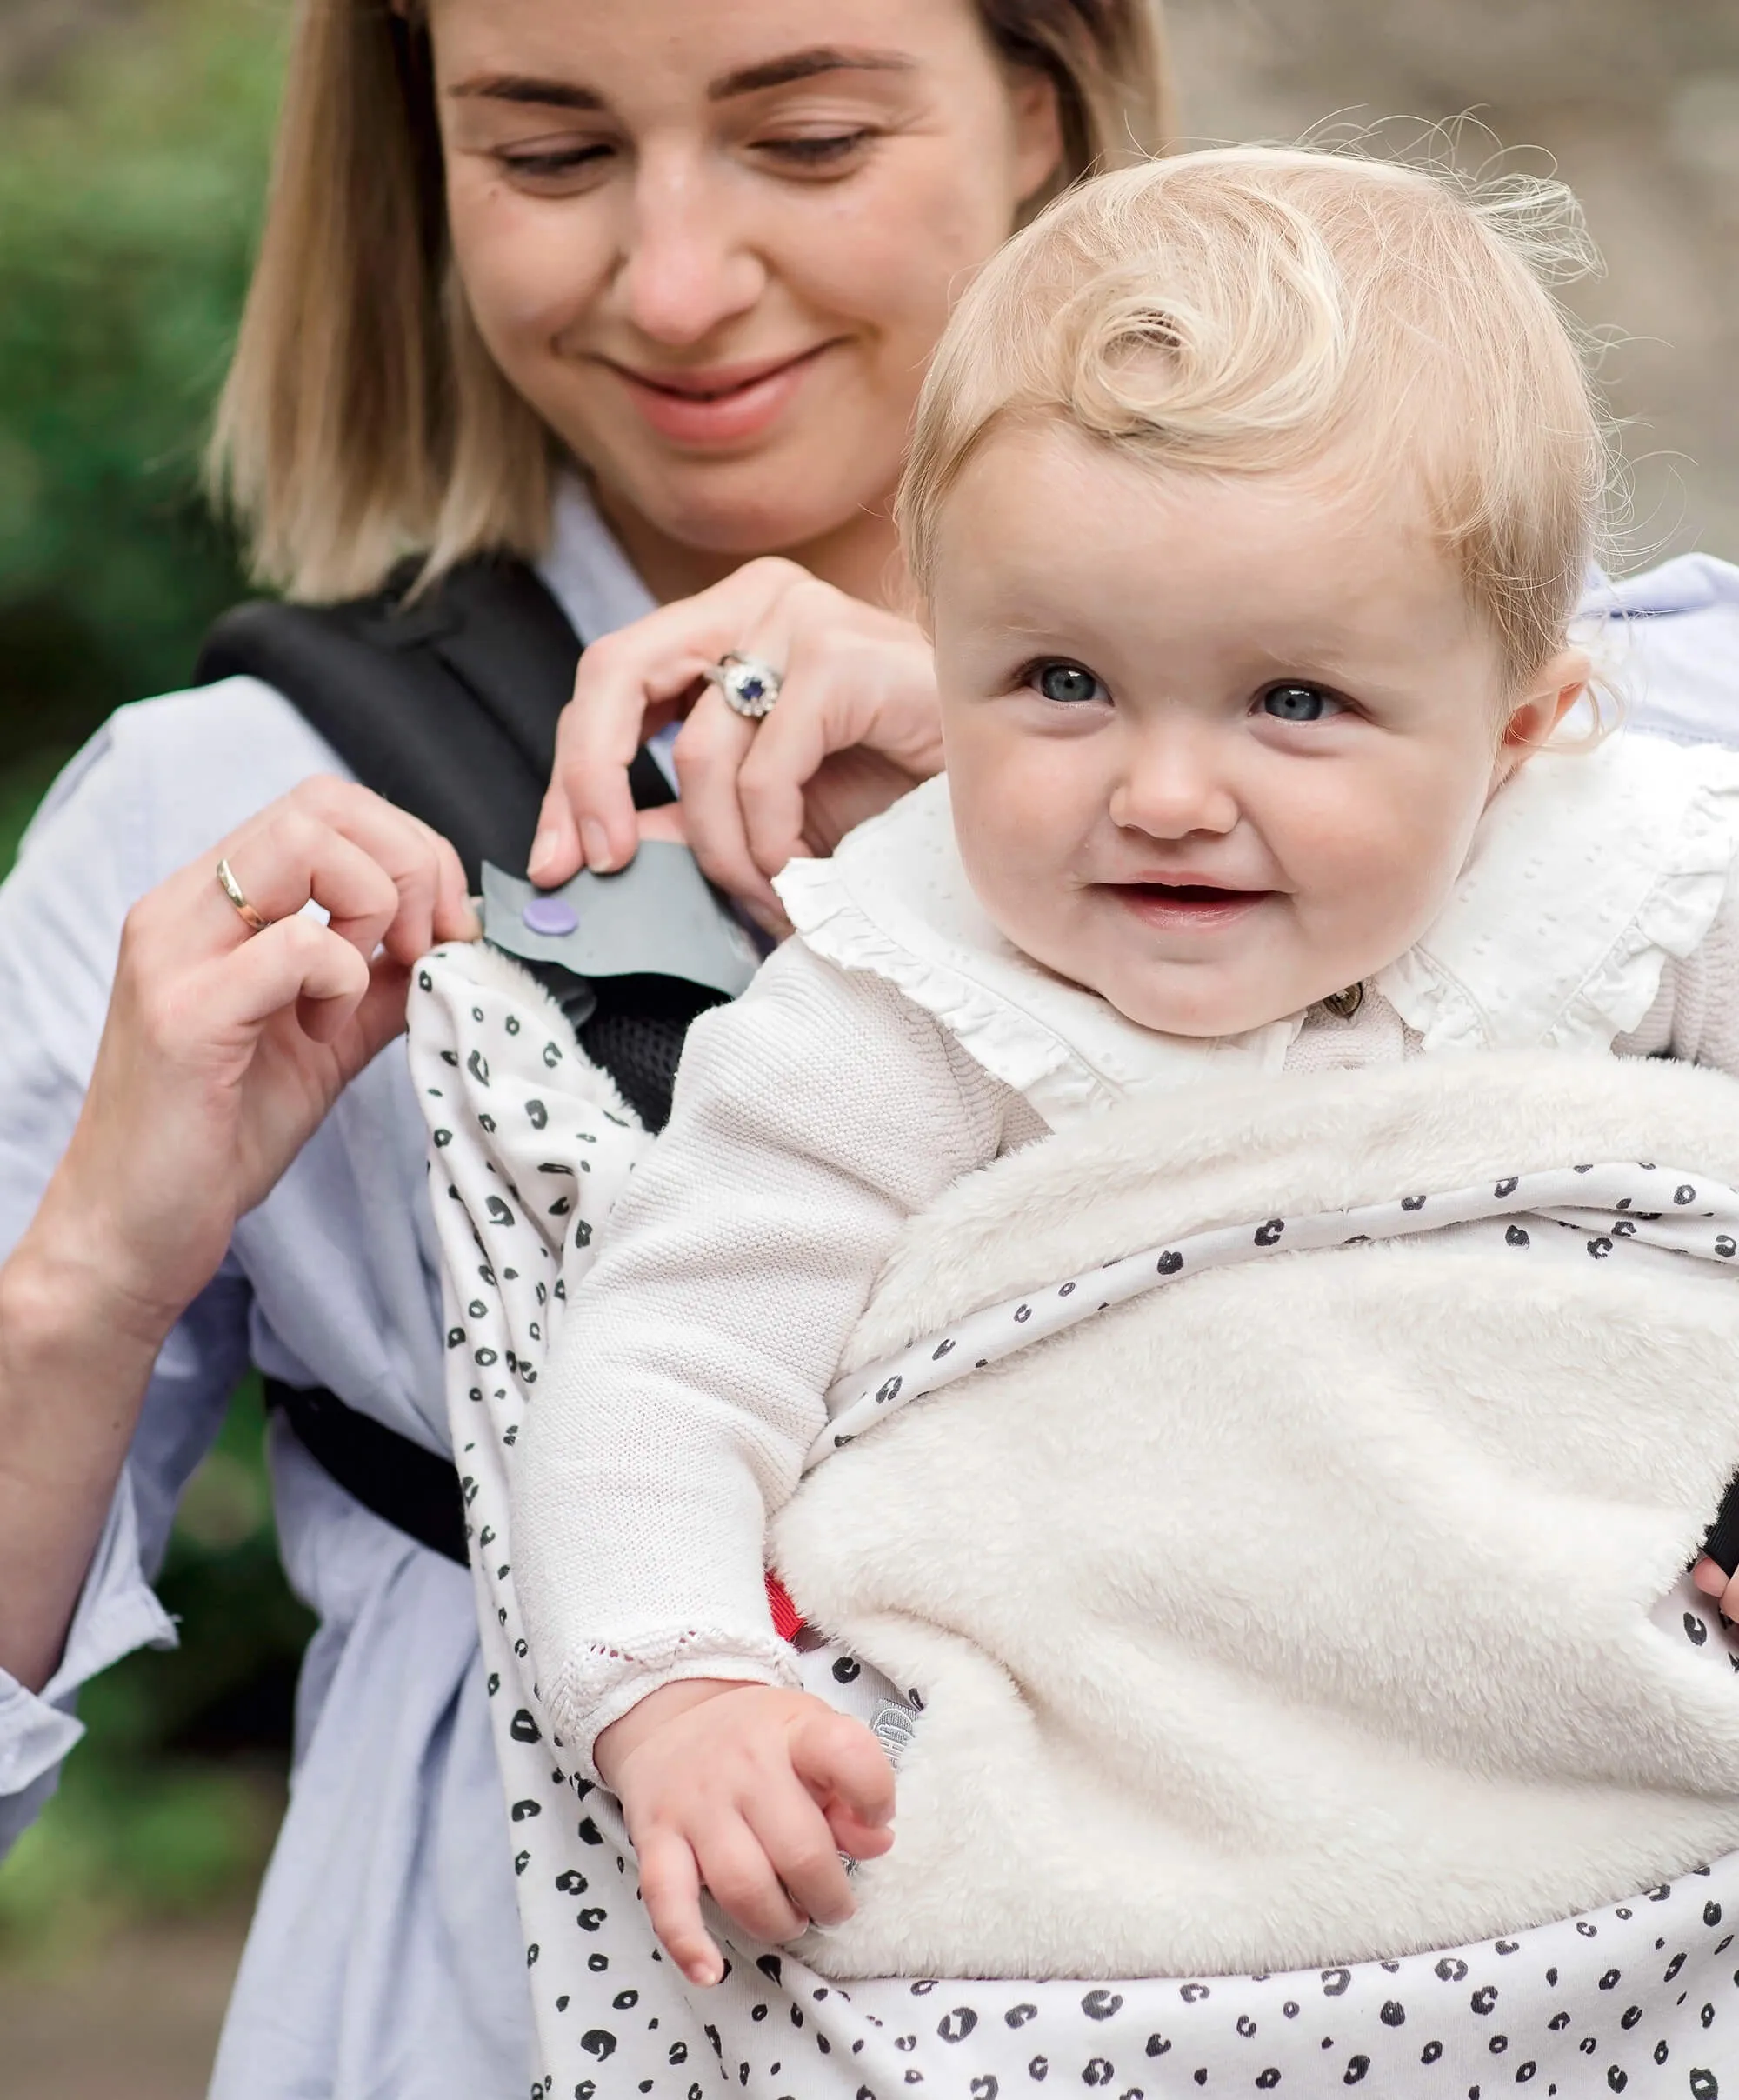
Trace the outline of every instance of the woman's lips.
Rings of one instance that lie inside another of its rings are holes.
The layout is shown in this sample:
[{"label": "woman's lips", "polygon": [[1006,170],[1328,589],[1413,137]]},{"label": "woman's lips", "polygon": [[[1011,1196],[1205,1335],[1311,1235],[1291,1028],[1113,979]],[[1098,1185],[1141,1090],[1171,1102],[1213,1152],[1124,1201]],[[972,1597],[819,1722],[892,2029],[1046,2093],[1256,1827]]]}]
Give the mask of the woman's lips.
[{"label": "woman's lips", "polygon": [[1267,890],[1235,890],[1204,884],[1165,884],[1153,882],[1103,885],[1118,903],[1153,928],[1169,930],[1212,930],[1229,926],[1256,910],[1274,893]]},{"label": "woman's lips", "polygon": [[658,435],[679,445],[697,448],[727,447],[762,435],[783,411],[829,343],[779,362],[663,374],[643,372],[610,363],[642,419]]}]

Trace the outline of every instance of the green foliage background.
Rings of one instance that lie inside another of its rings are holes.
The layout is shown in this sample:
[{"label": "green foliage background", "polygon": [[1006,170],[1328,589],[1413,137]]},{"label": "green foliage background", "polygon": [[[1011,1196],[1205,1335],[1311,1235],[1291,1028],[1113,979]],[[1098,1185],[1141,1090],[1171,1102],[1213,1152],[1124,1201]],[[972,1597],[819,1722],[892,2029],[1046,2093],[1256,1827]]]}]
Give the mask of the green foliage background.
[{"label": "green foliage background", "polygon": [[[230,543],[209,519],[198,491],[199,451],[236,326],[263,196],[286,11],[255,0],[144,0],[125,17],[81,37],[53,77],[0,104],[0,871],[10,865],[20,830],[60,762],[119,703],[185,683],[209,621],[244,591]],[[90,1688],[80,1704],[90,1736],[70,1762],[59,1796],[0,1869],[0,1948],[10,1959],[55,1959],[126,1918],[197,1909],[244,1892],[260,1865],[280,1808],[290,1685],[309,1623],[278,1571],[263,1473],[260,1402],[251,1385],[238,1395],[219,1443],[190,1489],[159,1586],[167,1608],[183,1620],[179,1650],[134,1656]]]}]

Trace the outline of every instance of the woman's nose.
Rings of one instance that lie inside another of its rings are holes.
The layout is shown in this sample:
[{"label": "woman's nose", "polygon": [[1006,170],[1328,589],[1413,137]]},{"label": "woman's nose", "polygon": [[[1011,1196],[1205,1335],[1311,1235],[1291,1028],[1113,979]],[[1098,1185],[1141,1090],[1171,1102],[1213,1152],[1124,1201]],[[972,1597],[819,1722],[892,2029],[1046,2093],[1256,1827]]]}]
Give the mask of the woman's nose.
[{"label": "woman's nose", "polygon": [[765,290],[768,273],[763,261],[742,237],[723,185],[687,162],[672,164],[650,158],[643,162],[635,187],[615,283],[624,317],[639,333],[660,343],[683,348],[703,341],[723,324],[753,310]]},{"label": "woman's nose", "polygon": [[1219,836],[1230,832],[1238,821],[1239,803],[1225,767],[1216,763],[1210,739],[1179,735],[1140,739],[1130,750],[1113,790],[1109,814],[1121,829],[1136,830],[1158,839],[1179,839],[1200,831]]}]

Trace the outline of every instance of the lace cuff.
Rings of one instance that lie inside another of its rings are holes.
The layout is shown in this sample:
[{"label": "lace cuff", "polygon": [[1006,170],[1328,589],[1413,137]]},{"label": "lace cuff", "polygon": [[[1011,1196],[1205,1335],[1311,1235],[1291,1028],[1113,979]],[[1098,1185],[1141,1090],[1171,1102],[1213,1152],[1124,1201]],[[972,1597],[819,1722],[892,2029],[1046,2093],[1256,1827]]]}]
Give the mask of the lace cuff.
[{"label": "lace cuff", "polygon": [[544,1695],[554,1736],[584,1777],[598,1781],[592,1754],[599,1735],[652,1692],[670,1683],[711,1677],[798,1688],[802,1683],[794,1651],[776,1636],[691,1628],[676,1631],[651,1631],[629,1643],[590,1644],[582,1655],[562,1664]]}]

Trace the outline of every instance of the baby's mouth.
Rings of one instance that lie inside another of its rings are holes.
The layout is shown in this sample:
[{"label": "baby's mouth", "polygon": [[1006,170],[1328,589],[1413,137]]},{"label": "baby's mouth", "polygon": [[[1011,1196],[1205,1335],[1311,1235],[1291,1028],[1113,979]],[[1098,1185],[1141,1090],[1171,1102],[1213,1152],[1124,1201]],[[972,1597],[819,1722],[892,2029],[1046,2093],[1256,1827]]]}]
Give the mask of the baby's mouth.
[{"label": "baby's mouth", "polygon": [[1208,883],[1175,883],[1149,881],[1105,884],[1104,888],[1125,908],[1151,921],[1207,925],[1239,917],[1263,902],[1271,893],[1266,890],[1237,889]]}]

